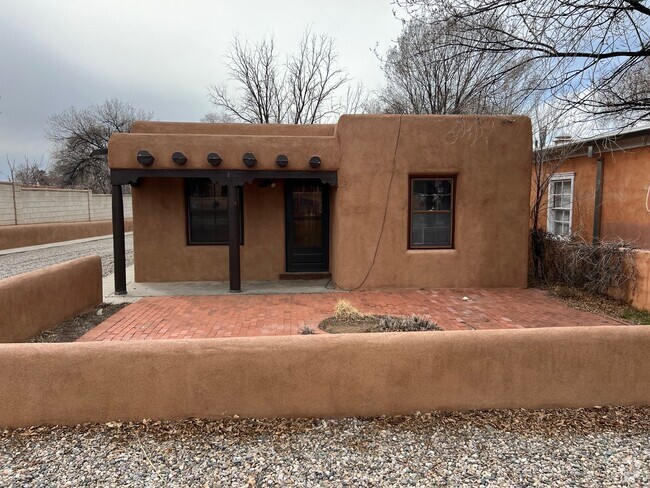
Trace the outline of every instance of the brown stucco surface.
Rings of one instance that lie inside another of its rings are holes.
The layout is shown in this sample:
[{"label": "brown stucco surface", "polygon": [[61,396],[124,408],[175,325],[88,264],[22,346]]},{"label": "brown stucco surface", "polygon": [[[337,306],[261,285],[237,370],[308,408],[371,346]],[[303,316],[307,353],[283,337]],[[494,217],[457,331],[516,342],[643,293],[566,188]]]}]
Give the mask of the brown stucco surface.
[{"label": "brown stucco surface", "polygon": [[[139,282],[178,281],[220,281],[228,279],[228,245],[187,245],[186,205],[183,180],[179,178],[159,178],[154,179],[144,179],[141,185],[133,189],[133,217],[138,229],[134,234],[135,279]],[[255,184],[244,186],[243,203],[244,243],[241,247],[242,280],[274,280],[285,270],[284,236],[284,184],[279,180],[275,189],[270,186],[262,188]]]},{"label": "brown stucco surface", "polygon": [[336,128],[335,124],[298,125],[290,124],[252,124],[230,123],[208,123],[182,122],[135,121],[131,129],[131,133],[164,134],[202,134],[225,135],[267,135],[322,136],[334,136]]},{"label": "brown stucco surface", "polygon": [[[102,302],[102,272],[100,256],[89,256],[0,280],[0,342],[21,342],[81,312]],[[3,398],[9,393],[1,389]]]},{"label": "brown stucco surface", "polygon": [[650,251],[637,251],[634,258],[637,269],[637,279],[635,285],[628,295],[631,303],[634,307],[650,311]]},{"label": "brown stucco surface", "polygon": [[650,251],[646,250],[636,250],[633,255],[634,265],[636,269],[636,278],[633,283],[629,283],[623,288],[614,288],[609,290],[608,294],[614,298],[624,300],[636,308],[650,311]]},{"label": "brown stucco surface", "polygon": [[[334,136],[285,136],[285,135],[206,135],[206,134],[166,134],[162,138],[160,134],[113,134],[109,142],[110,166],[112,169],[142,168],[136,161],[135,157],[140,149],[147,149],[155,158],[154,164],[147,169],[178,169],[180,167],[172,161],[171,157],[175,151],[183,152],[189,160],[182,166],[182,169],[214,169],[216,171],[220,169],[247,169],[243,166],[242,158],[245,153],[252,152],[256,156],[257,164],[254,167],[256,170],[278,170],[281,169],[275,164],[278,155],[283,154],[289,158],[289,164],[285,169],[302,171],[333,171],[339,166],[338,142]],[[217,152],[224,160],[216,170],[207,163],[207,156],[211,152]],[[318,170],[311,169],[308,163],[311,157],[317,155],[321,158],[321,165]]]},{"label": "brown stucco surface", "polygon": [[[17,248],[21,247],[67,241],[77,239],[107,235],[112,234],[112,221],[107,220],[105,221],[59,223],[35,224],[0,226],[0,250]],[[132,231],[132,219],[125,219],[125,231]]]},{"label": "brown stucco surface", "polygon": [[650,329],[646,327],[595,327],[583,328],[489,331],[396,333],[172,341],[10,345],[0,345],[0,390],[4,394],[0,407],[0,425],[11,427],[45,424],[71,424],[117,420],[208,418],[238,415],[242,417],[330,417],[391,415],[440,410],[583,407],[598,405],[650,405]]},{"label": "brown stucco surface", "polygon": [[[336,200],[336,216],[333,222],[334,280],[341,288],[416,287],[526,287],[527,229],[530,171],[531,135],[530,121],[524,117],[501,117],[389,116],[377,117],[343,116],[339,122],[338,132],[341,142],[341,165]],[[408,231],[409,175],[456,176],[454,250],[408,250]]]},{"label": "brown stucco surface", "polygon": [[[137,150],[147,149],[157,158],[150,170],[179,168],[170,160],[173,151],[183,151],[190,160],[181,168],[210,170],[245,169],[241,161],[244,152],[254,152],[259,160],[254,169],[278,169],[274,160],[279,153],[289,156],[288,170],[307,170],[309,157],[317,154],[323,159],[319,170],[337,171],[338,187],[332,189],[330,252],[330,268],[335,284],[343,289],[395,287],[526,287],[527,231],[530,180],[531,124],[526,117],[350,115],[341,117],[332,136],[313,136],[314,128],[298,128],[241,126],[240,135],[232,135],[238,124],[208,124],[198,136],[198,125],[143,123],[136,128],[146,133],[112,135],[108,160],[113,170],[142,168],[136,161]],[[227,278],[228,249],[195,249],[185,245],[185,220],[182,182],[143,178],[143,185],[133,191],[136,281],[183,281]],[[245,244],[242,250],[242,279],[276,279],[285,269],[284,242],[284,204],[281,198],[281,183],[273,192],[256,188],[255,184],[245,186]],[[408,250],[409,175],[452,176],[456,178],[454,248],[446,250]],[[217,151],[225,161],[214,169],[205,160],[208,152]],[[285,135],[290,131],[308,135]]]}]

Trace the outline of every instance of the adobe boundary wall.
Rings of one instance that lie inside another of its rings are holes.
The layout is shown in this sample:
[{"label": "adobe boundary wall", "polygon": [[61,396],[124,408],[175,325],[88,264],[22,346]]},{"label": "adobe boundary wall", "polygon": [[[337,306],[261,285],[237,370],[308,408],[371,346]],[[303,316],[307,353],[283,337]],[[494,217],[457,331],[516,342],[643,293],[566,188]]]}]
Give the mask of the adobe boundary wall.
[{"label": "adobe boundary wall", "polygon": [[[0,250],[17,248],[36,245],[53,243],[85,238],[108,235],[112,234],[112,220],[104,220],[106,221],[51,223],[24,225],[0,226]],[[125,219],[125,231],[131,231],[133,227],[132,219]]]},{"label": "adobe boundary wall", "polygon": [[[0,281],[0,343],[21,342],[27,340],[40,332],[58,324],[67,319],[102,302],[102,277],[101,260],[99,256],[88,256],[4,279]],[[8,392],[0,387],[0,397],[4,403]]]},{"label": "adobe boundary wall", "polygon": [[[89,190],[62,189],[47,187],[24,187],[18,183],[0,182],[0,226],[11,225],[22,225],[42,223],[92,221],[111,220],[112,199],[110,194],[94,194]],[[132,203],[131,194],[123,195],[125,217],[132,218]]]},{"label": "adobe boundary wall", "polygon": [[608,294],[614,298],[623,300],[629,303],[635,308],[650,311],[650,250],[636,250],[633,257],[637,272],[636,281],[634,285],[623,290],[617,288],[609,291]]},{"label": "adobe boundary wall", "polygon": [[650,405],[650,327],[619,326],[476,331],[327,335],[192,340],[0,345],[0,425],[10,427],[123,420],[240,417],[330,417],[391,415],[438,410],[583,407],[598,405]]}]

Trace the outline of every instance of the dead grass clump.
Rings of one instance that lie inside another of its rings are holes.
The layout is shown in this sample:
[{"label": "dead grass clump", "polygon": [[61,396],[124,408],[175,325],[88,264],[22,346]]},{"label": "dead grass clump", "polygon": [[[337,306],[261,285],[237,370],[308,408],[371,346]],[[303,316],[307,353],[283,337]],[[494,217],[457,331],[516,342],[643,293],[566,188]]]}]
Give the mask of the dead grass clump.
[{"label": "dead grass clump", "polygon": [[348,300],[343,299],[337,301],[334,310],[334,318],[341,320],[361,320],[365,319],[368,315],[358,310],[355,306],[351,304]]},{"label": "dead grass clump", "polygon": [[377,324],[369,328],[367,332],[400,332],[423,331],[439,331],[443,330],[436,323],[429,320],[427,318],[413,315],[407,317],[393,316],[380,316]]}]

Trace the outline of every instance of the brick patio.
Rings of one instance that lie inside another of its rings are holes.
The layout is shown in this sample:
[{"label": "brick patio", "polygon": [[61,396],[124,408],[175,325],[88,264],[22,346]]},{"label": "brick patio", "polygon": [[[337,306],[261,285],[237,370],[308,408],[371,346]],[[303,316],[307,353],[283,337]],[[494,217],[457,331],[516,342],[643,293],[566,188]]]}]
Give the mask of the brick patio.
[{"label": "brick patio", "polygon": [[[538,289],[523,289],[493,290],[474,289],[470,290],[424,290],[366,291],[347,293],[251,295],[231,295],[145,298],[123,309],[81,337],[78,341],[140,340],[227,337],[298,334],[301,327],[309,326],[316,330],[320,321],[331,315],[337,300],[347,299],[364,312],[376,314],[408,315],[415,314],[428,317],[446,330],[499,329],[577,326],[625,325],[623,321],[570,308]],[[461,300],[465,296],[469,297],[468,301]]]}]

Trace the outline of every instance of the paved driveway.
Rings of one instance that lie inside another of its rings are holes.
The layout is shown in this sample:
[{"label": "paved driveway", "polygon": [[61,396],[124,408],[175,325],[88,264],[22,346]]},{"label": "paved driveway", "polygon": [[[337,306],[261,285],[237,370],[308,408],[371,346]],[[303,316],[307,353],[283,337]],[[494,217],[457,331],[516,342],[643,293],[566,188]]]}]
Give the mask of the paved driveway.
[{"label": "paved driveway", "polygon": [[491,289],[449,290],[420,290],[364,291],[348,293],[202,296],[144,298],[115,314],[79,339],[83,341],[200,338],[298,334],[301,327],[309,326],[315,329],[322,320],[332,315],[336,301],[346,298],[363,312],[375,314],[407,315],[414,314],[428,317],[446,330],[466,330],[612,325],[624,325],[623,321],[573,309],[539,289]]}]

